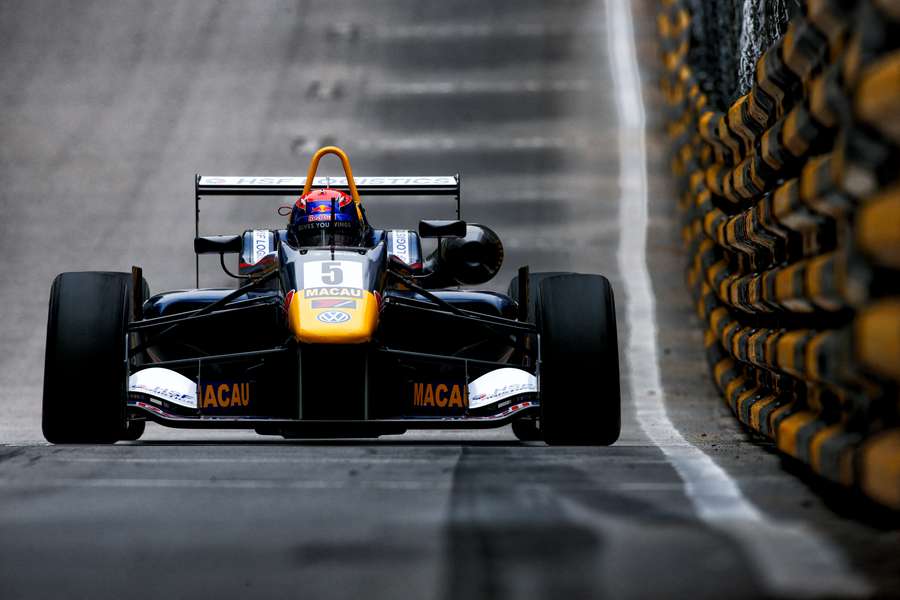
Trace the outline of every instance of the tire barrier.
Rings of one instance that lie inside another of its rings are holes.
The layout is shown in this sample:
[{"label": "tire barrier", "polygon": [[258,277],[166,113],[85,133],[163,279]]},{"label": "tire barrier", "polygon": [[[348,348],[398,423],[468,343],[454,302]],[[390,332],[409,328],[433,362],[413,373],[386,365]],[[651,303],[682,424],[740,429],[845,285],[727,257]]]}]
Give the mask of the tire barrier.
[{"label": "tire barrier", "polygon": [[671,169],[679,184],[678,206],[683,217],[682,234],[689,259],[687,281],[706,331],[705,345],[715,384],[738,419],[825,478],[856,489],[885,506],[900,510],[900,155],[900,3],[896,0],[806,0],[757,58],[750,87],[730,96],[709,82],[716,75],[695,45],[715,37],[703,12],[713,10],[690,0],[662,0],[657,20],[663,68],[661,87],[668,111],[666,128],[671,148]]}]

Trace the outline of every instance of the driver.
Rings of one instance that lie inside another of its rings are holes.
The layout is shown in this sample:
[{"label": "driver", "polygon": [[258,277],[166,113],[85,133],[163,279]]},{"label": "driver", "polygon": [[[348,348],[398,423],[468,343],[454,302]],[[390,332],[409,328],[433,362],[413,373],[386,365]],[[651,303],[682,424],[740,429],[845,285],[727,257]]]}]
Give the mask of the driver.
[{"label": "driver", "polygon": [[362,245],[366,229],[365,221],[350,195],[339,190],[326,188],[313,190],[302,196],[295,202],[289,218],[288,233],[292,242],[299,246],[344,246],[356,247]]}]

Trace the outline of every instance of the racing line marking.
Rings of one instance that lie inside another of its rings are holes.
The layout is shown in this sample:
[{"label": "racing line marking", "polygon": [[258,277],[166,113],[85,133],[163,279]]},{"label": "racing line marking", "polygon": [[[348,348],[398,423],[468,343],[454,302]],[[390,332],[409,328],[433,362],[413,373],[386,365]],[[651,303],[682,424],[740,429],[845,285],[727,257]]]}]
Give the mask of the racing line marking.
[{"label": "racing line marking", "polygon": [[684,488],[699,518],[739,542],[749,553],[766,585],[775,593],[796,596],[866,595],[871,589],[866,582],[850,571],[837,549],[803,524],[773,522],[744,497],[734,480],[708,456],[684,438],[668,417],[657,357],[655,302],[646,260],[648,200],[645,135],[645,116],[629,0],[604,0],[607,44],[619,125],[618,133],[620,194],[619,203],[620,238],[617,259],[626,294],[626,321],[629,325],[625,353],[631,397],[638,423],[651,442],[659,447],[684,482]]}]

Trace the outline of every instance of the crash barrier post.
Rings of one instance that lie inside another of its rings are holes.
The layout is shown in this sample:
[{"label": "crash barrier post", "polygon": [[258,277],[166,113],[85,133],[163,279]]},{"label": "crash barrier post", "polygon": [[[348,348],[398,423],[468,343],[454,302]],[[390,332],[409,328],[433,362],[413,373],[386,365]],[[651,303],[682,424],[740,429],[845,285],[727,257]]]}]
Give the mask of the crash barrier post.
[{"label": "crash barrier post", "polygon": [[727,106],[713,106],[703,84],[710,79],[692,59],[693,28],[705,26],[693,19],[687,0],[662,0],[657,20],[663,71],[661,87],[666,104],[672,173],[679,183],[679,204],[688,259],[687,280],[706,331],[706,350],[715,383],[740,422],[774,441],[780,451],[806,463],[818,475],[858,490],[876,502],[900,511],[900,28],[900,3],[895,0],[810,0],[788,21],[785,32],[758,57],[750,90]]}]

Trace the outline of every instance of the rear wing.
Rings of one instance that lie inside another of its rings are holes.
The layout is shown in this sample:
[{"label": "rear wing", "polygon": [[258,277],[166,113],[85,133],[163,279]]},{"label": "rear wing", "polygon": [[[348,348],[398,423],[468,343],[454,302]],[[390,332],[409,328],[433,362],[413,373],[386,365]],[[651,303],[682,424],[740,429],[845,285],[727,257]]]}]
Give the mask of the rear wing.
[{"label": "rear wing", "polygon": [[[307,177],[218,177],[197,175],[196,180],[196,196],[231,195],[251,195],[268,196],[275,195],[298,196],[302,194]],[[460,196],[460,178],[458,174],[453,176],[379,177],[355,177],[354,181],[360,194],[372,196],[377,195]],[[314,188],[328,187],[345,191],[350,191],[346,177],[315,177],[312,184]]]},{"label": "rear wing", "polygon": [[[214,176],[202,176],[198,174],[195,177],[195,238],[199,237],[200,198],[206,196],[301,196],[305,187],[308,177]],[[359,194],[364,196],[455,196],[457,220],[461,218],[461,188],[460,175],[450,176],[353,177],[353,181]],[[322,188],[327,187],[344,191],[351,191],[346,177],[313,177],[312,188]],[[196,259],[195,276],[197,287],[199,287],[199,255]]]}]

